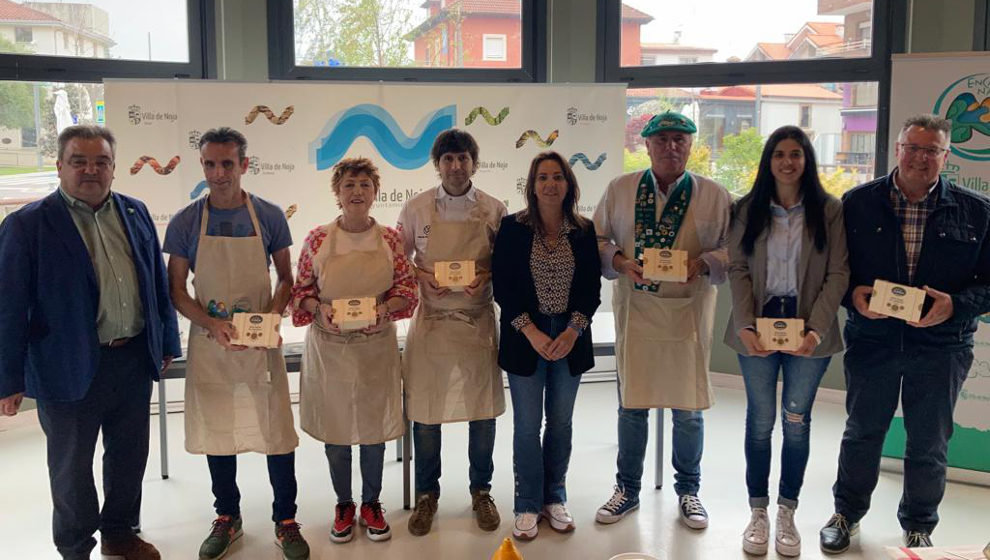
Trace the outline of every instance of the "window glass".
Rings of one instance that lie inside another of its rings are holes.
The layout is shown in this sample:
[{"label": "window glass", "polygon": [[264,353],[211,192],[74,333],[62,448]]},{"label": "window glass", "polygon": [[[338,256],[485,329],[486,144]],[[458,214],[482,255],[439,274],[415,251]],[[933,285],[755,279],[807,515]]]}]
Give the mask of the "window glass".
[{"label": "window glass", "polygon": [[293,0],[293,15],[295,35],[295,62],[297,66],[479,68],[521,68],[522,28],[522,0]]},{"label": "window glass", "polygon": [[873,0],[763,0],[758,3],[735,0],[696,0],[692,2],[676,2],[669,0],[624,0],[621,12],[621,66],[674,65],[719,62],[763,62],[786,60],[870,57],[872,52],[872,20]]},{"label": "window glass", "polygon": [[166,62],[189,62],[189,42],[186,0],[81,0],[76,2],[8,0],[0,0],[0,53],[6,53]]},{"label": "window glass", "polygon": [[[655,88],[627,90],[627,122],[625,138],[624,165],[626,171],[645,169],[651,164],[640,131],[652,115],[667,110],[680,111],[694,120],[699,129],[688,164],[688,170],[714,178],[737,196],[743,195],[752,187],[765,138],[782,125],[800,125],[809,136],[815,149],[822,181],[828,191],[837,196],[854,186],[873,178],[875,169],[876,113],[876,83],[854,83],[784,84],[744,85],[706,88]],[[872,92],[872,100],[867,99],[868,92]]]}]

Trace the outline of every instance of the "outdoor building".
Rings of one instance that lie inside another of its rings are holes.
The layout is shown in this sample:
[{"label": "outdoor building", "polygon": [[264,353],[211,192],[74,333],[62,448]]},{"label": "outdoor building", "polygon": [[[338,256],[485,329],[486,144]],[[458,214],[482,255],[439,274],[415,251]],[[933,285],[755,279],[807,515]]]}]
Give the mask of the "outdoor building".
[{"label": "outdoor building", "polygon": [[670,43],[644,43],[640,44],[641,52],[640,65],[645,66],[677,64],[688,64],[712,62],[717,49],[712,48],[684,45],[680,44],[680,33],[675,33],[674,41]]},{"label": "outdoor building", "polygon": [[[517,0],[427,0],[420,6],[428,11],[426,19],[405,35],[404,39],[414,43],[415,66],[491,68],[519,68],[521,61],[521,2]],[[639,64],[641,52],[639,27],[652,21],[653,17],[623,4],[622,9],[622,60],[624,64]]]},{"label": "outdoor building", "polygon": [[20,48],[34,54],[62,56],[82,56],[96,58],[110,58],[110,49],[116,44],[109,35],[109,15],[103,10],[90,4],[76,3],[32,2],[18,4],[8,0],[0,0],[0,37],[12,42]]}]

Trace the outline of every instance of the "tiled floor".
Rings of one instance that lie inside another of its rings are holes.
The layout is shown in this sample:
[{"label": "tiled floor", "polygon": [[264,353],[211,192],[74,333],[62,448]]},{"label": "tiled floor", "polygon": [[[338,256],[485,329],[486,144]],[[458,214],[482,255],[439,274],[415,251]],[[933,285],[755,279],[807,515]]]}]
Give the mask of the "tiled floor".
[{"label": "tiled floor", "polygon": [[[642,551],[664,560],[744,558],[739,540],[748,516],[744,483],[743,438],[744,394],[735,389],[717,389],[718,404],[706,414],[706,445],[701,496],[711,515],[711,528],[697,533],[678,524],[670,468],[663,490],[653,490],[654,465],[648,459],[641,509],[614,526],[595,525],[594,510],[609,497],[614,478],[616,400],[614,383],[588,383],[580,388],[574,426],[574,449],[568,481],[569,503],[578,528],[570,535],[556,534],[543,523],[538,539],[518,546],[526,560],[567,558],[605,560],[621,552]],[[327,541],[333,499],[322,445],[303,434],[297,457],[297,473],[300,491],[298,519],[317,559],[346,558],[487,559],[511,530],[511,409],[499,419],[493,494],[503,516],[501,528],[492,534],[480,531],[473,523],[467,486],[466,425],[445,427],[443,494],[433,532],[424,537],[412,537],[405,528],[409,513],[401,509],[401,465],[390,459],[386,464],[384,498],[394,535],[390,542],[374,543],[360,535],[345,546]],[[56,559],[50,540],[50,500],[45,463],[44,440],[32,411],[13,420],[0,419],[0,494],[3,498],[0,512],[0,558]],[[185,453],[182,447],[182,414],[170,414],[172,478],[159,478],[157,440],[153,438],[144,494],[143,536],[157,545],[166,559],[193,559],[213,517],[209,480],[205,459]],[[812,454],[797,521],[805,541],[802,558],[820,558],[816,532],[831,512],[831,487],[845,414],[839,404],[820,401],[814,411]],[[280,558],[271,536],[270,509],[271,495],[263,458],[247,455],[238,463],[246,535],[235,544],[228,558],[244,560]],[[985,543],[990,537],[990,489],[950,483],[941,511],[942,522],[934,536],[937,544]],[[843,559],[884,559],[883,545],[899,544],[900,532],[895,516],[902,480],[898,474],[883,473],[860,537]],[[152,433],[157,434],[157,417],[152,417]],[[389,445],[388,456],[394,460],[394,446]],[[355,473],[355,489],[361,479]]]}]

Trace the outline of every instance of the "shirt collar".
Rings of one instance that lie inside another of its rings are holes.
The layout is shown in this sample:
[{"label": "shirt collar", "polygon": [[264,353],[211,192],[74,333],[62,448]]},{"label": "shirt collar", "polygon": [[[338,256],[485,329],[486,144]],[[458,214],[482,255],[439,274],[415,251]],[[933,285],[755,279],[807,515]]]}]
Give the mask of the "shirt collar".
[{"label": "shirt collar", "polygon": [[84,209],[89,210],[95,213],[102,211],[112,206],[112,196],[108,196],[107,198],[101,206],[95,210],[88,204],[79,199],[72,196],[60,186],[59,186],[58,190],[64,201],[70,208]]},{"label": "shirt collar", "polygon": [[[892,191],[898,196],[906,201],[910,202],[904,194],[899,182],[899,170],[895,169],[893,173],[891,185]],[[916,203],[918,204],[928,202],[929,198],[932,196],[939,184],[939,178],[936,178],[933,184],[929,188],[925,196]]]},{"label": "shirt collar", "polygon": [[444,188],[442,184],[437,187],[435,193],[435,197],[437,200],[441,200],[449,198],[458,199],[464,197],[471,202],[475,202],[477,199],[477,193],[472,180],[467,191],[463,195],[455,197],[455,196],[449,194]]},{"label": "shirt collar", "polygon": [[[663,197],[667,196],[671,190],[671,188],[668,188],[667,194],[664,194],[660,187],[661,184],[658,178],[652,170],[652,167],[648,171],[654,184],[657,194]],[[688,173],[685,169],[685,172],[683,173],[674,180],[674,182],[666,186],[673,187],[680,183]]]},{"label": "shirt collar", "polygon": [[788,209],[777,203],[771,198],[770,203],[771,212],[775,215],[782,216],[786,215],[789,213],[794,212],[800,209],[803,209],[803,195],[795,205]]}]

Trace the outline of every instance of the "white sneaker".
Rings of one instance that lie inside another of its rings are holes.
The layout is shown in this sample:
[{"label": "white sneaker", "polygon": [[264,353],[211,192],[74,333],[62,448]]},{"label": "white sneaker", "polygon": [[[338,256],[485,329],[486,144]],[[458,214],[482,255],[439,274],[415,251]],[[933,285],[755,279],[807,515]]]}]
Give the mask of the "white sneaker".
[{"label": "white sneaker", "polygon": [[782,556],[793,557],[799,556],[801,552],[801,537],[794,523],[794,519],[795,509],[781,504],[778,509],[775,526],[775,547],[778,554]]},{"label": "white sneaker", "polygon": [[683,523],[690,528],[695,529],[704,529],[708,527],[709,523],[709,517],[699,498],[694,495],[683,495],[679,497],[679,506],[680,518]]},{"label": "white sneaker", "polygon": [[770,530],[768,513],[766,508],[752,508],[751,513],[751,519],[743,534],[743,551],[752,555],[765,555],[768,550],[768,543]]},{"label": "white sneaker", "polygon": [[526,513],[516,514],[513,530],[513,536],[520,540],[533,540],[538,534],[538,524],[540,517],[539,513]]},{"label": "white sneaker", "polygon": [[542,516],[547,519],[552,529],[558,532],[565,533],[574,531],[575,527],[573,519],[565,505],[563,503],[545,504]]}]

